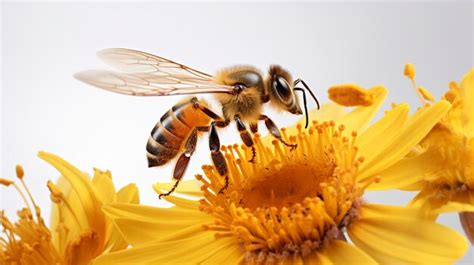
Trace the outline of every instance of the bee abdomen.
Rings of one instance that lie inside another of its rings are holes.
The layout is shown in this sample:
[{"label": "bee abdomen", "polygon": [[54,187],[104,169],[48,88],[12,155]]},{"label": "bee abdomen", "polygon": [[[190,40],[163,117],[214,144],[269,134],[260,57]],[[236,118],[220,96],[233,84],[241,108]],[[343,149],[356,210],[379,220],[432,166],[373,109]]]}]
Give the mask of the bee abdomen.
[{"label": "bee abdomen", "polygon": [[174,134],[166,128],[166,123],[164,124],[160,121],[154,127],[149,138],[146,146],[148,162],[149,167],[159,166],[166,163],[177,155],[179,151],[184,138]]},{"label": "bee abdomen", "polygon": [[179,151],[179,147],[178,149],[168,148],[162,145],[157,142],[150,136],[148,140],[146,148],[147,152],[147,154],[148,166],[151,167],[160,166],[165,164],[177,155]]},{"label": "bee abdomen", "polygon": [[176,156],[180,151],[183,144],[195,126],[206,125],[210,122],[210,118],[194,107],[190,100],[186,100],[186,101],[179,103],[163,115],[158,123],[154,127],[148,140],[146,148],[147,152],[148,166],[151,167],[160,166],[165,164]]}]

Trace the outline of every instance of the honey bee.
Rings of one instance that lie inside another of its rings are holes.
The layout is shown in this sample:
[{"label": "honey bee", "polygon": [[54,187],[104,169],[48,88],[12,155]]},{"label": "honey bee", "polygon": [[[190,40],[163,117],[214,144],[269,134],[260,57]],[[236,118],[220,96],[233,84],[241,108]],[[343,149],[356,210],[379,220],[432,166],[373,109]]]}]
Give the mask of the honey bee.
[{"label": "honey bee", "polygon": [[295,86],[300,83],[308,91],[319,107],[319,102],[304,81],[300,79],[293,80],[289,72],[278,65],[271,65],[266,76],[255,67],[242,65],[223,68],[213,76],[161,57],[140,51],[118,48],[112,48],[98,52],[98,57],[121,72],[102,70],[88,70],[75,74],[75,78],[93,86],[121,94],[137,96],[163,96],[212,93],[222,107],[222,116],[215,113],[204,100],[199,100],[195,97],[185,99],[174,106],[164,114],[152,130],[146,146],[146,153],[149,167],[162,166],[180,154],[173,172],[174,185],[170,191],[159,195],[159,198],[171,194],[177,187],[195,150],[198,137],[202,132],[209,132],[209,146],[213,163],[219,174],[226,179],[220,193],[228,187],[228,169],[223,155],[220,149],[220,143],[216,128],[226,127],[231,121],[235,121],[243,143],[252,149],[252,157],[249,162],[254,162],[256,155],[254,143],[246,125],[250,127],[252,133],[258,132],[258,122],[263,120],[271,135],[288,147],[294,149],[296,145],[285,142],[278,128],[270,118],[262,113],[263,104],[268,103],[278,110],[284,110],[300,116],[302,111],[296,91],[302,92],[306,117],[306,128],[308,121],[305,90]]}]

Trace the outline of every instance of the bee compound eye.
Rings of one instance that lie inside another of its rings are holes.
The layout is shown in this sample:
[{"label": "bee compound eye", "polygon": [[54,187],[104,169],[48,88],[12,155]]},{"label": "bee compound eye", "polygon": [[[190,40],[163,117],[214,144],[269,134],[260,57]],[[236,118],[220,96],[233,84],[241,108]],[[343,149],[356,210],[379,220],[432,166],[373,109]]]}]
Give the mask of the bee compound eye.
[{"label": "bee compound eye", "polygon": [[274,90],[277,92],[281,100],[285,102],[291,99],[291,92],[290,87],[288,83],[283,77],[279,76],[278,75],[275,79],[274,77],[273,86]]}]

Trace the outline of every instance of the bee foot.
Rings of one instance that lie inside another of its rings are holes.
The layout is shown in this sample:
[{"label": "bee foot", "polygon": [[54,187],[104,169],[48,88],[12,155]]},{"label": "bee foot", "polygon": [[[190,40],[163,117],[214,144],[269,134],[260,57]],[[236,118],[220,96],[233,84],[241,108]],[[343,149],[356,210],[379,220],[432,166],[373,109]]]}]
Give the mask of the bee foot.
[{"label": "bee foot", "polygon": [[220,194],[224,194],[224,191],[228,188],[229,184],[229,178],[227,174],[225,177],[225,185],[220,189],[218,193]]}]

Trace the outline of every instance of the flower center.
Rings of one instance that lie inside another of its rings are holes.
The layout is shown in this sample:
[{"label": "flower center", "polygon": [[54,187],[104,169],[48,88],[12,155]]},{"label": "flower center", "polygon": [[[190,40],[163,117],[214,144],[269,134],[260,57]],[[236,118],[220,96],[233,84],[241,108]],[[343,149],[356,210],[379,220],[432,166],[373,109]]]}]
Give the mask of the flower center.
[{"label": "flower center", "polygon": [[356,182],[357,169],[362,160],[357,158],[357,149],[354,145],[357,133],[352,133],[351,139],[343,136],[344,126],[336,127],[334,122],[319,124],[313,121],[313,126],[307,131],[298,126],[298,134],[287,138],[283,130],[285,141],[297,144],[298,148],[292,152],[274,139],[272,150],[264,144],[265,140],[256,135],[257,162],[253,163],[246,162],[251,158],[251,151],[245,145],[240,148],[236,145],[223,148],[229,168],[229,186],[222,195],[218,193],[224,182],[213,166],[203,166],[204,176],[196,176],[202,183],[204,197],[201,201],[201,210],[216,217],[214,223],[206,225],[205,229],[216,231],[216,237],[233,236],[243,246],[249,260],[262,261],[281,260],[290,255],[307,255],[318,249],[331,240],[344,238],[343,230],[357,214],[363,192],[367,184],[361,185]]},{"label": "flower center", "polygon": [[335,166],[333,163],[308,163],[308,161],[294,161],[293,163],[283,165],[278,171],[262,170],[254,175],[258,177],[248,179],[241,191],[241,205],[252,210],[259,208],[270,207],[275,207],[280,208],[285,207],[289,207],[294,204],[302,202],[307,197],[316,197],[321,191],[320,185],[322,181],[326,180],[332,176]]}]

